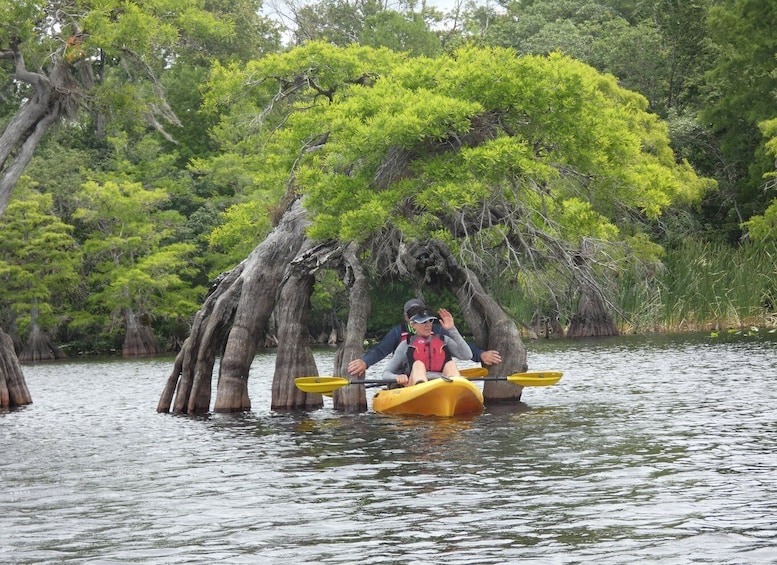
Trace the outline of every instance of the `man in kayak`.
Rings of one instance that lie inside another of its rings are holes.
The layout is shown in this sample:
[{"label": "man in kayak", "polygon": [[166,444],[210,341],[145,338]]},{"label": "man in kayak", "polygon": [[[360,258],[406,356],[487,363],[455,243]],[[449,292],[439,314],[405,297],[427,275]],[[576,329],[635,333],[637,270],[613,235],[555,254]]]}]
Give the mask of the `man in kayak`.
[{"label": "man in kayak", "polygon": [[[412,329],[409,323],[410,319],[409,312],[426,309],[425,303],[416,297],[407,301],[404,305],[403,310],[405,322],[394,327],[382,338],[380,342],[366,352],[361,358],[350,361],[347,367],[347,371],[351,376],[358,377],[364,375],[367,368],[374,365],[396,350],[402,341],[411,333]],[[489,365],[498,365],[501,361],[501,356],[497,350],[482,350],[473,343],[468,343],[472,353],[472,361]],[[445,331],[439,324],[433,323],[433,333],[445,335]]]},{"label": "man in kayak", "polygon": [[455,326],[451,313],[444,309],[439,309],[440,325],[447,335],[433,333],[433,322],[438,319],[429,309],[410,308],[410,318],[409,322],[412,333],[399,345],[384,372],[385,378],[394,378],[400,386],[411,386],[435,377],[447,377],[460,376],[460,372],[453,358],[468,359],[472,358],[472,351]]}]

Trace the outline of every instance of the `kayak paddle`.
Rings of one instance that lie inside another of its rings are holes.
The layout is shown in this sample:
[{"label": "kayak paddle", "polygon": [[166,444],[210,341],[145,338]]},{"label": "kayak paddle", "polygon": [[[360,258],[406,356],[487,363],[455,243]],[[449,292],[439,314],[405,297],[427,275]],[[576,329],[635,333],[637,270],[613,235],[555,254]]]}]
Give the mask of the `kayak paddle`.
[{"label": "kayak paddle", "polygon": [[481,377],[486,377],[489,373],[488,369],[483,367],[473,367],[471,368],[460,369],[460,375],[466,378]]},{"label": "kayak paddle", "polygon": [[[351,380],[346,378],[318,376],[319,377],[300,377],[295,379],[295,386],[305,392],[327,394],[345,386],[354,385],[387,385],[396,383],[395,379],[379,379]],[[563,373],[552,371],[536,371],[532,372],[518,373],[504,377],[494,377],[470,378],[470,380],[489,381],[504,381],[523,386],[548,386],[557,383],[561,378]]]},{"label": "kayak paddle", "polygon": [[[306,392],[319,392],[327,396],[331,396],[332,392],[336,389],[351,384],[362,384],[374,386],[385,385],[395,383],[395,381],[382,379],[363,381],[350,381],[349,379],[337,377],[304,377],[295,380],[295,384],[302,390]],[[484,377],[488,375],[488,369],[481,367],[473,367],[460,370],[460,375],[467,378]],[[320,379],[330,379],[323,381]]]},{"label": "kayak paddle", "polygon": [[556,384],[564,374],[559,371],[530,371],[522,373],[515,373],[506,377],[491,377],[472,379],[470,380],[487,381],[507,381],[513,384],[524,386],[548,386]]},{"label": "kayak paddle", "polygon": [[354,380],[338,377],[332,377],[320,376],[318,377],[299,377],[294,380],[295,386],[301,390],[308,393],[320,393],[325,394],[333,392],[335,390],[352,384],[357,385],[388,385],[396,382],[396,379],[378,379]]}]

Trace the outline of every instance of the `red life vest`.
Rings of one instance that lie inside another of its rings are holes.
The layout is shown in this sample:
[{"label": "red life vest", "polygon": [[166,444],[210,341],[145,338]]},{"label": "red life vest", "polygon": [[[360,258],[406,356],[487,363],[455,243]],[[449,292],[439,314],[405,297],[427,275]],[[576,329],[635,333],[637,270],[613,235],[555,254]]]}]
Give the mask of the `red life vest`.
[{"label": "red life vest", "polygon": [[427,338],[416,335],[408,335],[407,339],[408,347],[408,361],[411,368],[414,361],[420,361],[424,363],[427,371],[441,372],[445,364],[452,358],[442,337],[437,335],[432,335]]}]

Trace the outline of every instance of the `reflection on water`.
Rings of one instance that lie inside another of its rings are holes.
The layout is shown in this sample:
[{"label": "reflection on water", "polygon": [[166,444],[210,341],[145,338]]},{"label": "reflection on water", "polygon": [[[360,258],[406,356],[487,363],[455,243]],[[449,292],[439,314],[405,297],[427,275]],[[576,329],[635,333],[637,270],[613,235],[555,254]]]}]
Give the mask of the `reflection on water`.
[{"label": "reflection on water", "polygon": [[[259,355],[251,369],[250,392],[255,410],[248,414],[183,417],[154,412],[173,359],[75,361],[24,368],[35,404],[0,415],[0,509],[0,555],[4,563],[484,563],[777,563],[777,396],[774,365],[777,344],[770,334],[753,336],[664,336],[528,343],[530,369],[561,369],[566,373],[559,385],[525,390],[522,404],[488,407],[483,414],[462,420],[334,413],[330,399],[323,409],[305,413],[272,413],[268,407],[274,355]],[[331,374],[333,352],[318,352],[319,372]]]}]

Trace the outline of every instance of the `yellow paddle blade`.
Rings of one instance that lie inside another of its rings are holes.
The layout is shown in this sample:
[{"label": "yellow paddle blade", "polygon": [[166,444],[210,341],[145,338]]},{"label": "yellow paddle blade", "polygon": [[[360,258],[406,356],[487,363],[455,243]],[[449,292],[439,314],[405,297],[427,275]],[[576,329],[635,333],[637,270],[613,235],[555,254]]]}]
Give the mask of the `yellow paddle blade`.
[{"label": "yellow paddle blade", "polygon": [[548,386],[556,384],[561,378],[563,374],[562,372],[554,371],[531,371],[533,372],[518,373],[507,376],[506,379],[511,383],[523,386]]},{"label": "yellow paddle blade", "polygon": [[461,369],[460,374],[462,377],[469,378],[486,377],[489,373],[487,368],[481,367],[473,367],[471,368]]},{"label": "yellow paddle blade", "polygon": [[330,393],[337,389],[351,384],[348,379],[336,377],[299,377],[294,380],[295,386],[301,390],[308,393],[318,393],[325,394]]}]

